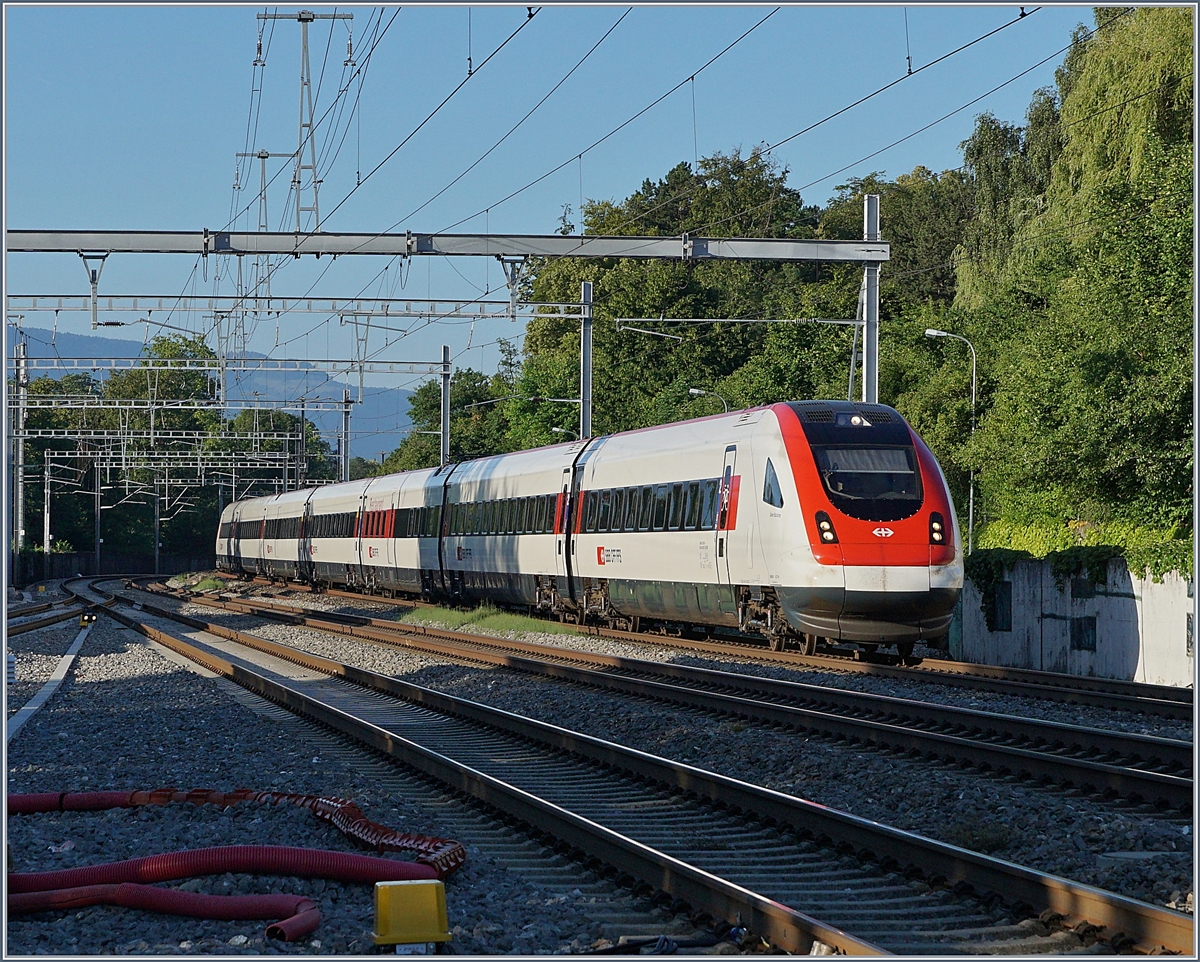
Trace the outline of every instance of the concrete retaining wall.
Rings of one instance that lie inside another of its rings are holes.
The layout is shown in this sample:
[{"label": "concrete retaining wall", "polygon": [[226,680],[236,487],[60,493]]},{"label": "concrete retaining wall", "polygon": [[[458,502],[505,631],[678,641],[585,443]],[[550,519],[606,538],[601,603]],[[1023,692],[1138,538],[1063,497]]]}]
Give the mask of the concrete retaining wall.
[{"label": "concrete retaining wall", "polygon": [[1176,572],[1168,573],[1161,582],[1132,577],[1123,559],[1110,560],[1104,584],[1093,584],[1083,575],[1058,586],[1047,561],[1020,561],[1005,573],[1009,587],[997,591],[996,630],[989,630],[981,604],[981,590],[967,579],[958,622],[950,637],[951,655],[967,662],[1113,678],[1181,687],[1194,685],[1195,659],[1192,638],[1192,602],[1190,584]]}]

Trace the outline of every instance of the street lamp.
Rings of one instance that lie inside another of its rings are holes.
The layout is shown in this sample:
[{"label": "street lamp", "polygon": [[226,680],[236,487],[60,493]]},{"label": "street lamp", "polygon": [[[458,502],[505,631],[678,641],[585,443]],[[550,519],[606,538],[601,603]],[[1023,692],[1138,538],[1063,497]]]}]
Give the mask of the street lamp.
[{"label": "street lamp", "polygon": [[694,397],[703,396],[713,396],[718,398],[722,402],[724,409],[724,413],[728,413],[728,404],[723,397],[716,393],[696,388],[690,388],[688,394]]},{"label": "street lamp", "polygon": [[578,440],[578,435],[569,430],[558,427],[551,427],[550,430],[553,433],[566,435],[574,440]]},{"label": "street lamp", "polygon": [[[971,397],[972,409],[971,432],[973,437],[976,426],[976,405],[977,383],[976,377],[977,363],[976,350],[966,337],[937,329],[926,329],[924,334],[928,337],[946,337],[962,341],[970,348],[972,357],[972,393]],[[974,471],[973,466],[970,471],[969,492],[968,537],[968,555],[973,549],[974,480]]]}]

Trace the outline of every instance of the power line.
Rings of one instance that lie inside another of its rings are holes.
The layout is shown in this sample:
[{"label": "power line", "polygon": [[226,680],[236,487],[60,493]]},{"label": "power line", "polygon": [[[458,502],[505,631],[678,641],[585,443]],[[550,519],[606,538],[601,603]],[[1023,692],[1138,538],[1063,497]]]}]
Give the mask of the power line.
[{"label": "power line", "polygon": [[489,54],[487,58],[456,86],[421,122],[385,157],[345,195],[327,216],[331,217],[347,200],[413,138],[473,77],[514,38],[523,30],[542,9],[540,7],[535,10],[530,7],[526,19],[497,47]]},{"label": "power line", "polygon": [[390,227],[385,232],[393,231],[406,220],[422,210],[456,184],[506,141],[516,130],[570,78],[633,10],[630,6],[579,60],[529,111],[483,154],[449,183],[422,204],[407,214]]},{"label": "power line", "polygon": [[[787,137],[773,145],[762,149],[759,153],[766,154],[862,104],[923,71],[963,51],[1013,25],[1028,16],[1042,9],[1038,7],[1031,11],[1023,12],[1016,18],[946,53],[925,65],[910,71],[850,104],[845,106]],[[613,230],[619,232],[631,224],[669,204],[676,203],[699,190],[699,185],[695,185],[624,221]],[[744,211],[730,216],[736,217],[750,211]]]},{"label": "power line", "polygon": [[570,164],[576,162],[584,155],[610,138],[682,87],[714,63],[774,15],[781,8],[777,7],[729,44],[702,66],[635,114],[584,149],[572,155],[560,164],[489,206],[444,228],[439,232],[446,232],[510,200],[539,183]]}]

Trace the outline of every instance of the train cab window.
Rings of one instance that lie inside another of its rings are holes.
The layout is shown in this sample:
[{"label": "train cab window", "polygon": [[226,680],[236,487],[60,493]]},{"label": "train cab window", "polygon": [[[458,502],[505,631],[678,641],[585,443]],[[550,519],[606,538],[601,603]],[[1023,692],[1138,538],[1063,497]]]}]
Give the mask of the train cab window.
[{"label": "train cab window", "polygon": [[685,530],[696,530],[700,513],[700,482],[694,481],[687,484],[686,501],[686,508],[684,526]]},{"label": "train cab window", "polygon": [[684,485],[681,483],[672,485],[670,494],[668,530],[681,530],[684,513]]},{"label": "train cab window", "polygon": [[844,513],[861,520],[880,521],[902,520],[916,513],[923,501],[921,478],[915,452],[911,446],[882,447],[813,445],[818,471],[834,506]]},{"label": "train cab window", "polygon": [[586,493],[585,499],[584,522],[583,528],[587,532],[595,532],[596,528],[596,518],[598,511],[598,492],[592,491]]},{"label": "train cab window", "polygon": [[601,532],[606,532],[609,530],[611,510],[611,490],[605,490],[600,493],[600,502],[598,515],[597,530]]},{"label": "train cab window", "polygon": [[776,472],[769,457],[766,462],[763,496],[763,501],[771,506],[783,508],[783,499],[781,489]]},{"label": "train cab window", "polygon": [[665,528],[667,517],[669,486],[664,484],[654,487],[652,530],[661,531]]},{"label": "train cab window", "polygon": [[708,479],[703,484],[703,503],[700,524],[701,528],[705,530],[714,528],[716,522],[719,491],[719,479]]}]

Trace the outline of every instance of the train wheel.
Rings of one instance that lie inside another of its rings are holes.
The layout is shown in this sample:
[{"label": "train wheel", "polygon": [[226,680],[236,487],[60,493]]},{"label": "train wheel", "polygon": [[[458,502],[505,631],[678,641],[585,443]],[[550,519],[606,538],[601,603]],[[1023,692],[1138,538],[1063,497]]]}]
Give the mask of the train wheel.
[{"label": "train wheel", "polygon": [[781,652],[785,650],[786,642],[786,638],[782,635],[770,635],[770,647],[773,652]]},{"label": "train wheel", "polygon": [[816,655],[817,641],[817,635],[807,632],[802,635],[801,654],[808,656]]}]

